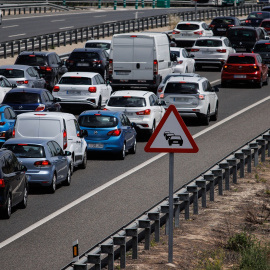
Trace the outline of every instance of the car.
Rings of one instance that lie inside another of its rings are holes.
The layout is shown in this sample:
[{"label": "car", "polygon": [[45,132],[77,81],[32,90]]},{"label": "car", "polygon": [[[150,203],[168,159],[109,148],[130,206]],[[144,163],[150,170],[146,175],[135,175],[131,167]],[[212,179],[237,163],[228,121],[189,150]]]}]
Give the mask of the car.
[{"label": "car", "polygon": [[179,144],[179,146],[182,146],[183,144],[183,140],[181,136],[179,135],[173,135],[168,138],[168,143],[171,147],[172,144]]},{"label": "car", "polygon": [[269,36],[270,30],[270,17],[269,19],[265,19],[262,21],[261,22],[260,27],[263,27],[266,31]]},{"label": "car", "polygon": [[250,13],[249,14],[245,21],[245,25],[247,26],[251,26],[255,27],[259,26],[261,22],[265,19],[270,18],[270,12],[268,11],[254,11]]},{"label": "car", "polygon": [[258,40],[260,41],[256,42],[252,51],[252,53],[256,53],[260,54],[261,57],[263,61],[263,63],[267,65],[268,67],[268,72],[270,72],[270,41],[268,40]]},{"label": "car", "polygon": [[100,48],[106,50],[106,51],[109,55],[110,51],[111,43],[111,40],[106,40],[98,39],[96,40],[92,39],[94,40],[89,40],[85,42],[84,48]]},{"label": "car", "polygon": [[106,104],[110,96],[112,91],[112,87],[105,81],[99,73],[89,72],[67,72],[62,76],[60,80],[53,89],[52,93],[54,97],[58,99],[61,106],[64,110],[74,110],[76,107],[76,110],[94,109],[98,108],[99,109]]},{"label": "car", "polygon": [[136,131],[142,133],[147,133],[150,135],[152,134],[159,123],[165,112],[165,110],[163,107],[164,103],[160,102],[157,97],[153,92],[140,90],[121,90],[113,93],[112,94],[108,102],[104,108],[105,110],[114,111],[121,111],[125,113],[130,120],[132,122],[136,123]]},{"label": "car", "polygon": [[5,76],[1,75],[0,76],[0,103],[2,102],[7,92],[8,92],[12,89],[17,87],[17,85],[13,84],[12,85],[9,81]]},{"label": "car", "polygon": [[0,146],[7,140],[12,137],[12,134],[16,119],[16,114],[10,106],[5,104],[0,104]]},{"label": "car", "polygon": [[2,145],[1,147],[9,150],[13,152],[21,164],[25,166],[27,169],[26,175],[28,176],[28,181],[29,185],[38,185],[47,188],[50,193],[54,193],[56,190],[57,184],[62,183],[68,186],[71,184],[71,166],[68,157],[72,154],[67,151],[64,152],[59,144],[55,141],[49,139],[33,138],[11,138]]},{"label": "car", "polygon": [[17,114],[34,111],[36,112],[51,111],[61,111],[61,107],[57,99],[53,97],[49,90],[45,89],[33,88],[14,88],[7,93],[4,98],[2,103],[11,106],[16,113]]},{"label": "car", "polygon": [[256,53],[236,53],[230,55],[227,60],[223,67],[221,74],[221,83],[222,87],[226,87],[229,83],[233,82],[244,83],[253,83],[256,87],[261,88],[263,84],[268,84],[268,65],[264,64],[260,55]]},{"label": "car", "polygon": [[54,52],[40,51],[22,51],[18,56],[15,62],[15,65],[25,65],[34,66],[37,70],[40,76],[41,77],[45,79],[46,84],[46,88],[51,91],[60,78],[67,70],[63,60],[61,60],[58,54]]},{"label": "car", "polygon": [[170,50],[171,58],[173,62],[173,72],[180,73],[190,73],[195,72],[195,60],[193,59],[193,55],[189,55],[185,48],[174,47],[170,47]]},{"label": "car", "polygon": [[69,72],[76,71],[92,72],[96,72],[100,74],[106,81],[108,72],[109,56],[106,50],[97,48],[75,48],[71,53],[66,61],[66,65],[68,69]]},{"label": "car", "polygon": [[10,150],[4,149],[0,149],[0,218],[10,219],[12,211],[12,207],[18,206],[20,208],[26,208],[28,200],[28,182],[26,174],[27,168],[20,163],[17,158]]},{"label": "car", "polygon": [[216,66],[220,68],[221,69],[223,65],[226,61],[228,57],[231,53],[235,53],[235,50],[232,46],[228,38],[226,37],[218,37],[214,36],[212,37],[204,37],[198,38],[191,49],[191,53],[195,56],[194,57],[196,68],[198,70],[203,66]]},{"label": "car", "polygon": [[0,75],[4,76],[8,79],[11,84],[14,84],[21,88],[45,88],[46,83],[44,79],[40,77],[37,71],[34,67],[25,65],[3,65],[1,66],[0,67]]},{"label": "car", "polygon": [[208,28],[211,28],[214,36],[226,36],[226,31],[227,33],[228,28],[235,26],[240,26],[241,24],[240,20],[236,17],[230,16],[221,16],[214,18],[211,22]]},{"label": "car", "polygon": [[183,115],[195,115],[200,119],[201,124],[205,125],[209,125],[210,120],[216,121],[218,117],[219,100],[216,92],[220,91],[216,86],[212,87],[208,79],[204,77],[171,77],[166,83],[164,87],[162,92],[159,97],[161,100],[165,101],[165,109],[168,109],[169,105],[174,105],[179,113]]},{"label": "car", "polygon": [[204,21],[180,21],[173,30],[172,35],[178,47],[183,47],[187,49],[188,50],[190,50],[197,38],[203,36],[213,36],[213,32]]},{"label": "car", "polygon": [[127,152],[134,154],[136,153],[136,132],[134,123],[131,123],[127,116],[122,112],[114,111],[94,110],[86,111],[81,114],[78,119],[79,124],[81,129],[87,131],[87,135],[85,139],[87,143],[87,148],[88,152],[110,152],[116,155],[119,159],[124,160]]},{"label": "car", "polygon": [[[263,6],[261,10],[263,11],[267,11],[270,12],[270,6]],[[269,0],[265,1],[262,2],[267,3],[265,2],[269,3]],[[260,1],[256,2],[259,3],[259,2]]]},{"label": "car", "polygon": [[164,134],[165,139],[168,140],[170,137],[175,135],[175,134],[169,131],[165,131]]},{"label": "car", "polygon": [[162,93],[163,88],[169,78],[174,77],[201,77],[201,75],[196,73],[171,73],[167,75],[162,81],[158,87],[157,93],[159,98],[160,93]]},{"label": "car", "polygon": [[251,52],[254,45],[257,41],[262,39],[264,40],[269,38],[266,31],[263,27],[240,26],[235,26],[228,29],[227,34],[227,36],[236,52]]}]

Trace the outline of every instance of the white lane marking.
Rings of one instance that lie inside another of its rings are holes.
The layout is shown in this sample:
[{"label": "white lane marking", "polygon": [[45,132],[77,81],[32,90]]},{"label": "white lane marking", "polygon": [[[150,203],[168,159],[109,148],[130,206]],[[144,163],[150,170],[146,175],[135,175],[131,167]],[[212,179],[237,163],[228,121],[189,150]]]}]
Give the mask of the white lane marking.
[{"label": "white lane marking", "polygon": [[60,19],[62,20],[53,20],[50,22],[56,22],[65,21],[65,19]]},{"label": "white lane marking", "polygon": [[11,35],[7,37],[14,37],[26,35],[26,33],[22,33],[24,34]]},{"label": "white lane marking", "polygon": [[217,80],[211,82],[211,84],[213,84],[221,81],[221,79],[217,79]]},{"label": "white lane marking", "polygon": [[102,15],[98,16],[92,16],[97,18],[98,17],[106,17],[108,15]]},{"label": "white lane marking", "polygon": [[3,29],[6,28],[18,27],[20,25],[11,25],[9,26],[4,26],[2,27]]},{"label": "white lane marking", "polygon": [[65,29],[74,28],[74,26],[68,26],[70,27],[65,27],[59,28],[60,30]]},{"label": "white lane marking", "polygon": [[[164,156],[168,153],[161,153],[130,170],[111,180],[105,184],[84,195],[78,199],[56,211],[48,216],[35,223],[18,233],[0,243],[0,249],[11,243],[16,240],[33,230],[44,224],[52,219],[56,217],[75,206],[95,195],[105,189],[120,181],[124,178],[132,174],[150,164]],[[228,117],[213,125],[194,135],[193,134],[193,138],[196,138],[221,125],[236,117],[253,108],[270,99],[270,96],[269,96],[239,111]]]}]

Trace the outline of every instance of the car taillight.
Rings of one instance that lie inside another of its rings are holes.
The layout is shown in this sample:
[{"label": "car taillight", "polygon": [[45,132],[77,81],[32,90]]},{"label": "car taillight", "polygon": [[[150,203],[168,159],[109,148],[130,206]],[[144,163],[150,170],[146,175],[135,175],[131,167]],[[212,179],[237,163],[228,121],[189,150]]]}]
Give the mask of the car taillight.
[{"label": "car taillight", "polygon": [[136,112],[137,115],[150,115],[151,111],[150,109],[147,109],[143,111]]},{"label": "car taillight", "polygon": [[153,74],[156,75],[158,74],[158,62],[159,61],[155,60],[153,62]]},{"label": "car taillight", "polygon": [[50,72],[52,71],[52,68],[51,67],[43,66],[38,67],[42,70],[44,70]]},{"label": "car taillight", "polygon": [[6,122],[0,122],[0,126],[2,126],[6,124]]},{"label": "car taillight", "polygon": [[29,81],[27,80],[23,80],[25,81],[16,81],[17,84],[28,84]]},{"label": "car taillight", "polygon": [[175,30],[171,33],[174,34],[180,34],[180,31],[177,31]]},{"label": "car taillight", "polygon": [[198,52],[200,50],[198,49],[191,49],[191,52]]},{"label": "car taillight", "polygon": [[100,64],[102,64],[102,60],[93,60],[93,63]]},{"label": "car taillight", "polygon": [[103,110],[107,111],[108,109],[107,108],[103,108]]},{"label": "car taillight", "polygon": [[201,100],[204,100],[205,99],[205,95],[200,94],[198,98]]},{"label": "car taillight", "polygon": [[110,131],[106,134],[109,136],[119,136],[121,133],[121,129],[117,129],[115,130]]},{"label": "car taillight", "polygon": [[13,128],[12,133],[12,138],[15,138],[15,128]]},{"label": "car taillight", "polygon": [[251,23],[251,20],[245,20],[245,23]]},{"label": "car taillight", "polygon": [[183,60],[181,60],[177,61],[178,64],[182,64],[183,62]]},{"label": "car taillight", "polygon": [[72,60],[66,60],[66,63],[72,65],[73,65],[74,61]]},{"label": "car taillight", "polygon": [[45,107],[45,105],[44,104],[40,104],[35,110],[36,111],[44,111]]},{"label": "car taillight", "polygon": [[214,28],[215,25],[211,24],[209,26],[210,28]]},{"label": "car taillight", "polygon": [[63,149],[66,149],[67,147],[67,134],[66,130],[64,130],[63,135]]},{"label": "car taillight", "polygon": [[0,132],[0,138],[5,138],[6,136],[6,132]]},{"label": "car taillight", "polygon": [[157,91],[158,93],[159,91],[159,93],[163,91],[163,88],[159,88]]},{"label": "car taillight", "polygon": [[39,167],[46,167],[51,166],[51,165],[50,161],[46,160],[41,160],[43,161],[36,161],[34,164],[34,166]]},{"label": "car taillight", "polygon": [[260,68],[256,65],[253,66],[255,70],[260,70]]},{"label": "car taillight", "polygon": [[224,64],[223,69],[227,69],[228,67],[229,66],[225,65]]},{"label": "car taillight", "polygon": [[60,87],[58,86],[54,86],[53,91],[54,92],[58,92],[60,89]]},{"label": "car taillight", "polygon": [[226,53],[226,49],[218,49],[215,51],[222,53]]},{"label": "car taillight", "polygon": [[164,98],[164,93],[160,94],[159,98],[162,99]]},{"label": "car taillight", "polygon": [[203,30],[199,31],[194,32],[194,34],[198,35],[202,35],[203,34]]},{"label": "car taillight", "polygon": [[0,179],[0,187],[3,188],[5,187],[5,183],[4,179]]},{"label": "car taillight", "polygon": [[96,87],[90,87],[89,86],[88,91],[92,93],[96,93]]},{"label": "car taillight", "polygon": [[227,26],[229,27],[233,27],[235,25],[232,24],[230,25]]},{"label": "car taillight", "polygon": [[111,76],[113,72],[113,60],[111,59],[109,59],[109,62],[108,71]]}]

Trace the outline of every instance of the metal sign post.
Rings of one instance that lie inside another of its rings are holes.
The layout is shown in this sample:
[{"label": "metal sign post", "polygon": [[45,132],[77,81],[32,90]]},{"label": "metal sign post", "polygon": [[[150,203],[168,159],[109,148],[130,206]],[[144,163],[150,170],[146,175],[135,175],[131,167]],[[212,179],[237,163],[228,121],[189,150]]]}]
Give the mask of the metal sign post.
[{"label": "metal sign post", "polygon": [[168,249],[168,262],[171,263],[173,262],[173,195],[174,177],[174,153],[169,153],[169,230]]},{"label": "metal sign post", "polygon": [[197,0],[195,0],[195,20],[197,20]]}]

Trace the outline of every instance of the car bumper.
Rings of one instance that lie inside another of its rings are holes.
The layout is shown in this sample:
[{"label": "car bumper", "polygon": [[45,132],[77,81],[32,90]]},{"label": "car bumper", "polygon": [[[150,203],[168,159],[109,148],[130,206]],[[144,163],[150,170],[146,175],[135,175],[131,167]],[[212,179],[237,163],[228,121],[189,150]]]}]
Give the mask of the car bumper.
[{"label": "car bumper", "polygon": [[123,146],[123,140],[118,138],[111,138],[108,140],[104,140],[98,141],[90,140],[86,138],[85,138],[87,145],[87,151],[92,152],[118,152],[122,150]]},{"label": "car bumper", "polygon": [[137,119],[139,118],[133,118],[130,116],[128,116],[131,123],[132,122],[136,123],[136,130],[138,131],[147,130],[145,131],[150,130],[151,130],[153,125],[154,120],[153,118],[142,116],[144,117]]},{"label": "car bumper", "polygon": [[48,186],[50,185],[52,181],[53,173],[51,170],[44,170],[44,169],[37,172],[32,171],[28,170],[26,174],[28,179],[28,183],[31,184],[38,184],[44,186]]},{"label": "car bumper", "polygon": [[[221,79],[224,82],[255,82],[259,82],[261,77],[261,73],[255,74],[229,74],[223,73]],[[234,77],[238,75],[238,79],[237,77]],[[241,76],[245,76],[245,78],[243,77]]]},{"label": "car bumper", "polygon": [[61,107],[65,108],[66,107],[72,107],[73,105],[76,106],[85,106],[91,108],[96,108],[98,107],[96,99],[92,98],[90,99],[93,101],[87,100],[75,100],[61,99],[61,97],[59,102],[61,106]]},{"label": "car bumper", "polygon": [[226,61],[227,60],[222,58],[221,60],[220,58],[214,59],[207,59],[195,58],[195,63],[197,64],[206,65],[210,65],[223,66]]}]

